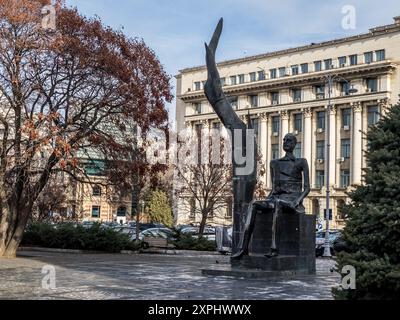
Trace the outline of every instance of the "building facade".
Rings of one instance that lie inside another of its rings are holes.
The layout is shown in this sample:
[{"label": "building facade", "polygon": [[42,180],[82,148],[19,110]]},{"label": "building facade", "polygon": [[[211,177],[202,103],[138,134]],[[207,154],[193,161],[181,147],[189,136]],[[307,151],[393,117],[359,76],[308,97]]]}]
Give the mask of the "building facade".
[{"label": "building facade", "polygon": [[[238,115],[244,119],[249,114],[258,136],[258,140],[263,162],[267,164],[272,160],[283,156],[282,143],[284,135],[290,132],[296,135],[299,143],[295,151],[296,156],[306,158],[310,167],[310,178],[312,191],[304,202],[307,213],[314,214],[323,219],[326,200],[325,170],[329,167],[330,178],[332,218],[331,228],[340,228],[344,226],[344,219],[339,208],[349,200],[346,194],[354,186],[362,183],[362,172],[366,165],[365,156],[367,145],[365,134],[370,126],[375,124],[391,105],[397,103],[400,90],[400,74],[398,70],[400,59],[400,17],[396,17],[393,24],[374,28],[365,34],[249,57],[219,63],[218,66],[224,91]],[[207,71],[205,66],[182,69],[177,76],[176,122],[178,131],[188,128],[195,130],[197,124],[212,128],[212,123],[219,121],[204,95],[203,87],[207,77]],[[177,223],[199,222],[198,217],[191,216],[190,212],[177,210],[175,214]],[[328,120],[330,127],[330,161],[326,163],[326,129]],[[334,75],[335,79],[331,92],[331,104],[328,103],[329,87],[325,80],[328,75]],[[272,188],[269,169],[262,179],[268,191]],[[231,205],[227,205],[226,219],[231,219]],[[356,94],[349,92],[350,87],[357,90]]]}]

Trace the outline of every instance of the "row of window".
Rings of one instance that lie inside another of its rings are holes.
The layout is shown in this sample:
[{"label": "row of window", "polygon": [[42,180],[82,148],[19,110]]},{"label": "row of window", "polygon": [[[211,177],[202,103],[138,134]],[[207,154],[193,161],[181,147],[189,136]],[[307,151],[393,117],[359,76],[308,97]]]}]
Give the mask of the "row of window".
[{"label": "row of window", "polygon": [[[375,125],[379,120],[379,110],[378,106],[369,106],[367,109],[367,113],[368,125]],[[345,109],[341,109],[341,120],[342,128],[349,131],[351,124],[351,108],[347,108]],[[293,129],[299,133],[303,131],[303,118],[302,113],[297,113],[293,115]],[[317,129],[321,132],[325,130],[326,119],[326,115],[325,111],[320,111],[316,113]],[[274,134],[280,132],[280,116],[272,116],[272,131]]]},{"label": "row of window", "polygon": [[[366,88],[366,92],[371,93],[378,92],[378,78],[366,78],[365,81]],[[292,102],[297,103],[303,101],[303,90],[300,88],[291,89],[291,94]],[[316,99],[326,99],[325,86],[323,85],[314,86],[314,93]],[[249,95],[248,97],[249,107],[254,108],[259,107],[259,95]],[[270,92],[269,95],[272,105],[280,105],[280,91],[275,92]],[[339,83],[340,87],[340,95],[348,95],[350,87],[348,82],[343,82]],[[194,110],[195,114],[202,114],[202,103],[194,103]],[[238,109],[238,97],[231,97],[230,102],[233,108],[236,110]]]},{"label": "row of window", "polygon": [[[306,74],[310,72],[310,63],[304,63],[302,64],[292,65],[290,68],[286,67],[274,68],[269,70],[269,75],[270,79],[275,79],[279,77],[293,76],[301,74]],[[380,50],[365,52],[363,56],[364,58],[364,63],[371,63],[375,61],[382,61],[386,59],[386,54],[384,49]],[[358,64],[358,54],[354,54],[349,56],[341,56],[336,59],[337,65],[339,67],[353,66]],[[333,59],[329,57],[329,59],[314,61],[313,63],[315,73],[323,70],[330,70],[335,67]],[[221,86],[230,85],[245,84],[245,74],[229,76],[229,83],[226,77],[221,78]],[[250,72],[248,75],[250,82],[261,81],[266,79],[266,75],[264,69],[256,72]],[[196,91],[201,90],[202,85],[204,86],[204,82],[198,81],[194,83],[194,88]]]},{"label": "row of window", "polygon": [[[92,209],[91,214],[92,218],[100,218],[101,212],[101,206],[99,206],[95,205],[97,206],[92,206]],[[127,211],[126,207],[119,207],[117,211],[117,216],[120,217],[126,217]]]},{"label": "row of window", "polygon": [[[340,183],[339,187],[342,188],[347,188],[349,185],[350,187],[350,170],[346,169],[340,171]],[[323,185],[324,187],[325,181],[325,174],[324,170],[316,170],[315,181],[315,187],[318,188],[322,188]]]}]

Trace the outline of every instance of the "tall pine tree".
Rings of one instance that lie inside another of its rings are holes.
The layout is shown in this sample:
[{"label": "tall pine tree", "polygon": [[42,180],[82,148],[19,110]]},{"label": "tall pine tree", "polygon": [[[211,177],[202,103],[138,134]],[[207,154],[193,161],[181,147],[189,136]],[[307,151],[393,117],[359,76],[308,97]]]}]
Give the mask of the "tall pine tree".
[{"label": "tall pine tree", "polygon": [[344,237],[348,247],[347,251],[338,255],[338,268],[340,272],[345,265],[352,265],[356,271],[356,290],[334,289],[334,295],[336,299],[398,299],[400,295],[400,103],[392,108],[386,115],[382,117],[376,126],[370,128],[367,134],[368,144],[368,150],[366,151],[367,167],[364,172],[364,184],[350,193],[351,203],[343,208],[344,212],[347,216],[347,222],[344,232]]}]

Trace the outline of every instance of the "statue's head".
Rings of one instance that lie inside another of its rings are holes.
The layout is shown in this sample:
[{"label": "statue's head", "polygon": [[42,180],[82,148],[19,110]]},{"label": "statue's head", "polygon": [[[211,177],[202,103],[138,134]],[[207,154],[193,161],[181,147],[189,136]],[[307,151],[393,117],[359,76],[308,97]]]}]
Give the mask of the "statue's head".
[{"label": "statue's head", "polygon": [[289,133],[284,137],[283,142],[283,148],[285,152],[293,152],[297,144],[297,139],[295,135],[291,133]]}]

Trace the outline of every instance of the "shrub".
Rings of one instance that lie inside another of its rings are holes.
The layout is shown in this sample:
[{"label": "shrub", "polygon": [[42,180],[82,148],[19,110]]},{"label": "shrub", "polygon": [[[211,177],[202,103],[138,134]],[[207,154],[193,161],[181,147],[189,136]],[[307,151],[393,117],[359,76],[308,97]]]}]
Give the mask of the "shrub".
[{"label": "shrub", "polygon": [[87,229],[80,225],[66,224],[53,225],[46,223],[31,223],[27,228],[24,234],[21,244],[27,246],[39,246],[51,248],[88,250],[95,251],[103,251],[111,253],[116,253],[122,250],[138,250],[141,245],[130,240],[129,236],[107,228],[103,228],[100,224],[95,224],[90,228]]}]

